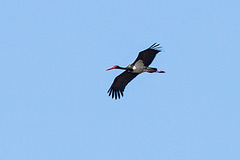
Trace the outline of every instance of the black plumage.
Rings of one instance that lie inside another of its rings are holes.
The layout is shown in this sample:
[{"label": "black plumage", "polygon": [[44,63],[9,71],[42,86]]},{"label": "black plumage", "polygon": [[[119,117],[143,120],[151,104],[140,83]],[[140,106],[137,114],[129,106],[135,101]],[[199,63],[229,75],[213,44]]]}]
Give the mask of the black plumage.
[{"label": "black plumage", "polygon": [[133,63],[134,64],[139,60],[143,60],[144,66],[148,67],[151,64],[155,57],[157,53],[161,51],[162,50],[156,50],[161,47],[157,47],[160,45],[155,43],[147,49],[143,51],[141,51],[136,59]]},{"label": "black plumage", "polygon": [[108,91],[109,95],[109,97],[112,93],[112,98],[118,99],[117,98],[117,96],[120,100],[120,93],[122,97],[123,96],[123,92],[127,84],[139,74],[140,73],[132,73],[128,71],[125,71],[119,75],[115,78],[113,83]]},{"label": "black plumage", "polygon": [[[124,88],[125,90],[126,85],[138,75],[143,72],[147,72],[152,73],[157,71],[157,69],[148,67],[151,64],[157,53],[161,51],[160,49],[159,51],[159,44],[154,43],[154,44],[147,49],[142,51],[138,54],[138,56],[134,62],[130,65],[124,68],[116,65],[108,70],[115,69],[121,69],[125,70],[125,71],[116,77],[113,82],[109,90],[108,89],[109,96],[111,96],[116,99],[119,98],[119,100],[122,95],[123,97]],[[134,66],[140,59],[143,64],[145,69],[149,69],[149,71],[143,71],[138,73],[134,73]],[[161,73],[165,73],[164,71],[158,72]]]}]

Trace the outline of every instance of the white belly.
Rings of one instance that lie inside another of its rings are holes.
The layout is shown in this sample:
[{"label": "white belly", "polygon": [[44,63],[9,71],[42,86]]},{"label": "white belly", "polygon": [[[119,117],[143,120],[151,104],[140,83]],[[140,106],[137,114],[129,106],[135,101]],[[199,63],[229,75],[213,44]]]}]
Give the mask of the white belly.
[{"label": "white belly", "polygon": [[134,64],[132,73],[140,73],[144,72],[144,68],[145,68],[142,60],[137,61],[135,64]]}]

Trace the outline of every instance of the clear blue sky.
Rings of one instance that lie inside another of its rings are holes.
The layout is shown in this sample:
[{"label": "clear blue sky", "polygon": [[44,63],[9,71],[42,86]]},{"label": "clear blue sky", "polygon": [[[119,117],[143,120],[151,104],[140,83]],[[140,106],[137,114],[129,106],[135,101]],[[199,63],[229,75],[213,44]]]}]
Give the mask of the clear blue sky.
[{"label": "clear blue sky", "polygon": [[[240,72],[240,1],[228,0],[185,0],[181,1],[173,0],[114,1],[106,0],[93,1],[87,0],[43,0],[39,1],[23,0],[2,0],[0,4],[0,111],[0,160],[140,160],[240,160]],[[116,64],[125,66],[133,62],[137,56],[138,52],[147,48],[155,42],[160,43],[165,51],[157,55],[151,66],[167,71],[165,74],[152,74],[144,73],[132,81],[126,88],[124,97],[119,100],[112,100],[106,93],[114,79],[122,71],[116,70],[107,72],[104,70]]]}]

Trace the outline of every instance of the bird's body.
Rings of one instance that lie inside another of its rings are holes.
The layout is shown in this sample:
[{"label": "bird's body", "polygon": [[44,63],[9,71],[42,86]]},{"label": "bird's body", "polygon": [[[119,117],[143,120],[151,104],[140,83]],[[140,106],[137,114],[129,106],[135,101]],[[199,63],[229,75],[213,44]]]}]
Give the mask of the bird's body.
[{"label": "bird's body", "polygon": [[107,69],[107,71],[113,69],[120,69],[125,70],[124,72],[119,75],[115,78],[113,83],[108,91],[110,97],[111,94],[113,96],[111,97],[117,99],[118,97],[120,100],[120,93],[122,97],[123,96],[123,92],[127,84],[138,75],[141,73],[145,72],[152,73],[156,72],[161,73],[166,73],[163,71],[157,71],[157,68],[147,67],[151,64],[157,53],[161,51],[160,49],[159,51],[159,44],[154,43],[154,44],[147,49],[143,51],[141,51],[135,61],[131,64],[126,67],[121,67],[117,65],[116,65],[111,68]]}]

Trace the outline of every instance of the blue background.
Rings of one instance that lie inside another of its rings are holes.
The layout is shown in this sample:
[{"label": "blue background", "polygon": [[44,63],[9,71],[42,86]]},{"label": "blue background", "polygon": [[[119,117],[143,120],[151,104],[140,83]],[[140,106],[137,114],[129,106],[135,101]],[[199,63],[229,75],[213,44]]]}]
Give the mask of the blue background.
[{"label": "blue background", "polygon": [[[0,4],[0,111],[0,160],[95,160],[99,159],[112,160],[240,160],[240,99],[239,95],[240,89],[240,44],[240,3],[236,0],[185,0],[181,1],[173,0],[123,0],[119,1],[101,0],[96,1],[84,0],[21,0],[2,0]],[[114,65],[126,66],[134,61],[139,51],[146,49],[155,42],[160,43],[164,51],[158,54],[151,66],[167,71],[165,74],[145,73],[137,77],[126,87],[124,97],[119,100],[112,100],[106,93],[115,77],[123,71],[118,70],[104,71]]]}]

